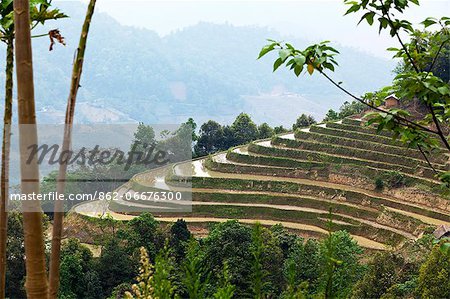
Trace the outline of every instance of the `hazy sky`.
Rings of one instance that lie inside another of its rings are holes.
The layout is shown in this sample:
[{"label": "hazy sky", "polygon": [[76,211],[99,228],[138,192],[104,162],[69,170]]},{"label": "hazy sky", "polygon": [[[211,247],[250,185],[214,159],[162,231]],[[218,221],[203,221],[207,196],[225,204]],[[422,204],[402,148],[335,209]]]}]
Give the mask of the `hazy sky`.
[{"label": "hazy sky", "polygon": [[[292,35],[307,38],[313,41],[319,41],[325,39],[340,43],[344,45],[355,47],[382,57],[389,57],[390,54],[385,52],[385,48],[398,45],[386,33],[379,37],[376,28],[363,23],[356,29],[360,14],[354,14],[343,17],[346,7],[341,0],[317,0],[263,1],[259,0],[235,1],[231,0],[225,1],[206,0],[200,1],[179,0],[175,1],[129,0],[125,1],[115,0],[98,0],[98,10],[107,13],[123,24],[147,28],[155,31],[164,36],[175,30],[204,21],[218,23],[227,22],[236,25],[254,25],[265,26],[276,29],[285,35]],[[422,0],[420,8],[414,5],[407,11],[407,17],[414,22],[420,22],[428,16],[441,17],[450,13],[450,0]]]}]

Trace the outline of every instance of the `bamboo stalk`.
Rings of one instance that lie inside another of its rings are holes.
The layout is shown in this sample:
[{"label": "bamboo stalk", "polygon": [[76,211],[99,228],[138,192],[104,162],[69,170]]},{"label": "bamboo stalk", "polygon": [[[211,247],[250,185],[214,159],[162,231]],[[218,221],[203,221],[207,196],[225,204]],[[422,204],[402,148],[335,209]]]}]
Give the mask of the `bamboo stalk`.
[{"label": "bamboo stalk", "polygon": [[13,81],[14,61],[14,42],[11,36],[7,41],[6,69],[5,72],[6,76],[5,89],[4,125],[3,128],[2,152],[1,175],[1,184],[0,189],[1,196],[0,211],[0,299],[5,299],[6,275],[6,256],[7,234],[7,208],[9,185],[8,179],[9,175],[10,138],[12,114]]},{"label": "bamboo stalk", "polygon": [[[30,22],[30,5],[29,0],[14,0],[15,49],[18,105],[19,135],[21,179],[21,192],[26,195],[34,193],[39,193],[39,167],[36,157],[32,158],[27,164],[27,150],[30,145],[36,145],[38,140],[37,135],[35,109],[32,52]],[[46,273],[46,268],[42,216],[42,212],[40,202],[27,200],[22,203],[24,228],[24,240],[26,260],[26,281],[25,286],[28,298],[33,299],[38,299],[47,298],[48,294],[48,285]]]},{"label": "bamboo stalk", "polygon": [[[88,7],[80,38],[76,57],[73,65],[71,85],[66,111],[65,124],[62,146],[62,152],[69,151],[71,144],[71,137],[77,94],[79,89],[88,34],[95,7],[96,0],[91,0]],[[49,279],[50,286],[49,299],[57,299],[60,279],[60,270],[61,240],[62,236],[64,212],[63,211],[63,202],[57,201],[54,208],[54,217],[52,237],[51,258],[50,256]],[[65,190],[65,184],[67,168],[67,163],[60,163],[57,184],[56,193],[63,194]]]}]

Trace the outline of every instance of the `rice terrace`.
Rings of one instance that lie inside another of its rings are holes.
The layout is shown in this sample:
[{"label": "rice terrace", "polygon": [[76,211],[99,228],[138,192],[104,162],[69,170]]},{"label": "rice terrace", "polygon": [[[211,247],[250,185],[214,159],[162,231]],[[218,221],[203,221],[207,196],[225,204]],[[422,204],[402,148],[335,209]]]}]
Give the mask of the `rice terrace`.
[{"label": "rice terrace", "polygon": [[[262,140],[202,159],[170,166],[155,175],[151,171],[138,174],[117,190],[121,195],[145,190],[162,191],[177,191],[185,176],[192,177],[193,197],[193,212],[186,214],[161,213],[156,217],[165,223],[182,218],[191,225],[237,219],[244,223],[260,222],[264,225],[273,225],[279,223],[291,230],[315,236],[327,235],[327,224],[329,220],[329,209],[333,211],[334,229],[349,231],[362,247],[381,250],[398,246],[409,239],[416,239],[425,231],[441,225],[449,225],[450,202],[440,195],[440,182],[435,179],[433,171],[422,159],[419,151],[410,149],[397,142],[393,142],[387,134],[377,136],[374,130],[363,126],[358,119],[347,118],[341,121],[316,125],[288,134],[279,135],[270,140]],[[97,208],[83,206],[98,204],[95,202],[78,205],[73,211],[82,215],[93,217],[110,213],[112,217],[121,220],[133,219],[127,212],[127,207],[136,205],[145,212],[145,201],[121,199],[106,206],[101,202]],[[437,169],[444,171],[450,167],[447,156],[431,161]],[[376,178],[388,183],[393,181],[393,186],[384,186],[377,190]],[[84,214],[83,210],[98,212]]]},{"label": "rice terrace", "polygon": [[33,0],[0,0],[0,82],[3,116],[0,177],[0,299],[398,299],[450,299],[450,16],[450,1],[388,0],[173,1]]}]

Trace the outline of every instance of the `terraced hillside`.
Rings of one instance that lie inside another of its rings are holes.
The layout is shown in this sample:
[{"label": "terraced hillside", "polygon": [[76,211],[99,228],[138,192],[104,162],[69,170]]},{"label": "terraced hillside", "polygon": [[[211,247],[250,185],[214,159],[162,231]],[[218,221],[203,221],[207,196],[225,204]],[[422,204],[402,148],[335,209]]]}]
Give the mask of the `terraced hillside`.
[{"label": "terraced hillside", "polygon": [[[433,171],[422,158],[420,152],[393,141],[387,132],[377,135],[373,129],[362,126],[359,120],[345,119],[339,122],[318,125],[289,134],[278,136],[270,140],[262,140],[202,159],[178,164],[139,174],[118,189],[119,199],[106,205],[100,202],[85,203],[75,207],[76,212],[90,216],[107,212],[118,219],[128,220],[141,211],[150,211],[162,221],[173,221],[182,217],[188,222],[197,224],[237,219],[244,223],[260,222],[265,225],[281,224],[302,234],[318,236],[327,233],[330,208],[333,215],[334,230],[345,229],[364,247],[378,249],[401,245],[405,240],[417,238],[425,230],[441,224],[450,223],[450,201],[441,194],[440,184],[434,177]],[[192,212],[167,212],[189,203],[183,202],[159,205],[142,197],[143,191],[173,191],[187,194],[192,184]],[[437,170],[449,169],[448,157],[442,153],[431,161]]]}]

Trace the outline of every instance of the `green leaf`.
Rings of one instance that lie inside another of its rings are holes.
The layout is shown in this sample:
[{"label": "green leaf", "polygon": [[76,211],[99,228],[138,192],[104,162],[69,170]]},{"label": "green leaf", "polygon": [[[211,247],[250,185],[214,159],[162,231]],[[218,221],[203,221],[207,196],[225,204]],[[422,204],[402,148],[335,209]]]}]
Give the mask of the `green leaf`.
[{"label": "green leaf", "polygon": [[437,23],[437,20],[434,18],[428,18],[422,22],[420,23],[423,24],[425,27],[426,28],[433,25]]},{"label": "green leaf", "polygon": [[273,72],[274,72],[283,64],[283,60],[280,58],[278,58],[274,63],[273,68]]},{"label": "green leaf", "polygon": [[284,62],[287,58],[288,57],[291,55],[292,51],[293,50],[287,49],[281,49],[279,52],[279,56],[282,60]]},{"label": "green leaf", "polygon": [[301,65],[296,65],[294,69],[294,72],[297,77],[300,75],[303,70],[303,64]]},{"label": "green leaf", "polygon": [[306,57],[302,55],[298,55],[294,57],[294,60],[297,65],[301,65],[302,66],[304,65],[306,61]]},{"label": "green leaf", "polygon": [[286,64],[286,67],[290,65],[294,65],[292,66],[295,67],[295,59],[294,58],[290,59]]},{"label": "green leaf", "polygon": [[7,8],[13,1],[14,0],[2,0],[1,2],[1,6],[3,10]]},{"label": "green leaf", "polygon": [[364,20],[366,20],[367,21],[369,25],[373,25],[374,22],[375,12],[369,12],[365,14],[364,14],[358,23],[358,25]]},{"label": "green leaf", "polygon": [[274,50],[275,46],[275,43],[272,43],[272,44],[264,46],[260,52],[258,58],[259,59],[265,55],[273,50]]},{"label": "green leaf", "polygon": [[333,64],[326,62],[324,63],[323,64],[323,65],[325,68],[330,70],[334,72],[335,70],[335,68]]},{"label": "green leaf", "polygon": [[438,88],[437,87],[437,91],[441,94],[444,95],[448,95],[449,93],[449,88],[446,86],[442,86]]},{"label": "green leaf", "polygon": [[446,242],[442,244],[441,244],[440,248],[441,252],[445,254],[449,254],[450,252],[450,242]]},{"label": "green leaf", "polygon": [[383,17],[382,17],[378,19],[380,23],[379,32],[381,32],[381,30],[387,28],[389,24],[389,23],[388,19],[387,19]]},{"label": "green leaf", "polygon": [[344,15],[350,14],[351,13],[356,12],[362,7],[358,4],[355,4],[351,6]]}]

